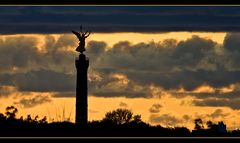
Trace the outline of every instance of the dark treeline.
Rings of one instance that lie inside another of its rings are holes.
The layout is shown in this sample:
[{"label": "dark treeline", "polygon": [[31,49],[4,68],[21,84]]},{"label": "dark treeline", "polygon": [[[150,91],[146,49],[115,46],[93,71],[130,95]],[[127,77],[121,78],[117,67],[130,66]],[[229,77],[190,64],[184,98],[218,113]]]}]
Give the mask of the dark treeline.
[{"label": "dark treeline", "polygon": [[163,127],[159,125],[151,125],[142,121],[141,119],[141,115],[134,115],[130,110],[126,109],[119,109],[106,113],[104,118],[101,120],[88,122],[87,126],[81,126],[67,121],[59,122],[54,122],[48,123],[47,118],[48,117],[44,117],[40,120],[38,116],[34,117],[29,116],[25,117],[16,118],[17,112],[18,114],[18,109],[13,106],[8,106],[4,114],[0,112],[0,136],[54,136],[59,137],[74,136],[99,137],[120,136],[128,137],[126,136],[137,137],[187,137],[208,136],[221,137],[236,136],[240,136],[240,130],[226,131],[226,125],[222,122],[214,123],[208,120],[206,129],[203,124],[203,122],[200,118],[194,120],[195,129],[191,131],[185,127],[177,127],[169,128]]}]

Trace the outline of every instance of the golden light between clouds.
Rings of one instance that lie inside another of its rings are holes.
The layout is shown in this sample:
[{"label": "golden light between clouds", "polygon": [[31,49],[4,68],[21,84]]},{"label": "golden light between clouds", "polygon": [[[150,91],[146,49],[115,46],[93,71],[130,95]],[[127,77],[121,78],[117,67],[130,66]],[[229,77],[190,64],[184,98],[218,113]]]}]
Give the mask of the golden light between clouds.
[{"label": "golden light between clouds", "polygon": [[[149,121],[149,117],[154,113],[150,113],[149,110],[153,104],[158,104],[162,105],[160,111],[157,115],[167,114],[172,115],[178,118],[182,118],[182,116],[187,115],[194,117],[196,115],[200,115],[213,113],[216,109],[220,109],[231,114],[231,118],[227,119],[220,119],[225,121],[227,125],[230,125],[229,128],[233,128],[238,127],[233,125],[233,122],[239,120],[239,117],[237,116],[238,112],[230,109],[226,107],[198,107],[191,105],[191,101],[194,100],[194,97],[187,96],[180,98],[176,98],[171,95],[171,93],[167,93],[156,87],[152,87],[154,93],[158,94],[162,92],[165,93],[164,96],[158,96],[151,98],[130,98],[120,97],[112,98],[95,97],[89,94],[88,102],[89,120],[99,120],[103,118],[105,113],[112,110],[116,109],[120,107],[120,103],[123,102],[127,104],[126,108],[132,110],[134,114],[141,114],[143,121],[152,123]],[[178,41],[185,40],[192,37],[193,35],[197,35],[202,38],[211,39],[217,43],[222,44],[226,33],[184,32],[171,32],[167,33],[144,34],[140,33],[103,33],[101,34],[97,33],[93,33],[86,42],[93,40],[99,41],[103,41],[107,43],[109,48],[120,41],[128,41],[134,44],[142,42],[152,42],[150,41],[158,42],[162,41],[166,39],[175,39]],[[31,116],[39,115],[40,117],[47,116],[50,121],[60,121],[64,120],[68,117],[73,123],[75,118],[75,98],[62,98],[51,98],[52,101],[30,108],[23,108],[16,105],[19,109],[19,116],[23,116],[25,117],[29,114],[33,115]],[[12,93],[18,96],[9,96],[6,98],[0,98],[2,104],[0,106],[0,112],[4,112],[6,107],[13,104],[24,95],[17,91]],[[3,38],[20,36],[35,37],[38,39],[38,45],[37,47],[40,52],[44,52],[44,48],[45,38],[46,34],[19,34],[17,35],[2,35]],[[216,92],[214,88],[207,85],[203,85],[194,91],[196,93],[211,93]],[[128,82],[128,80],[124,75],[116,74],[112,76],[120,79],[121,83],[118,84],[124,84]],[[176,125],[179,126],[186,126],[192,129],[194,125],[192,120]],[[221,92],[230,92],[234,89],[234,85],[220,89]],[[57,40],[62,34],[49,34]],[[54,93],[40,93],[40,94],[48,96]],[[33,92],[29,95],[39,94]]]}]

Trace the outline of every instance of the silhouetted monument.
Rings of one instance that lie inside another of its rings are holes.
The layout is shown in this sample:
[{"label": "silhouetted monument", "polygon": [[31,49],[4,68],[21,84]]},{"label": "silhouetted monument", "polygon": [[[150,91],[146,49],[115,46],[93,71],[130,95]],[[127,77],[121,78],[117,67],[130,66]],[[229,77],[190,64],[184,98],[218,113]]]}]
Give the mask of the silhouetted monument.
[{"label": "silhouetted monument", "polygon": [[78,37],[79,41],[79,45],[76,49],[76,51],[80,52],[79,56],[77,57],[75,61],[75,65],[77,70],[77,74],[76,91],[76,116],[75,120],[76,124],[82,125],[83,126],[87,125],[88,119],[88,101],[87,94],[88,96],[87,76],[87,72],[89,64],[89,60],[83,53],[85,50],[85,40],[90,34],[90,32],[88,31],[84,32],[82,31],[82,27],[80,27],[80,31],[79,33],[74,31],[71,31]]},{"label": "silhouetted monument", "polygon": [[89,31],[83,32],[82,30],[82,26],[80,26],[80,32],[79,33],[75,31],[72,31],[77,37],[79,40],[79,45],[76,49],[76,51],[81,52],[79,53],[83,53],[85,50],[85,40],[90,34],[90,32]]}]

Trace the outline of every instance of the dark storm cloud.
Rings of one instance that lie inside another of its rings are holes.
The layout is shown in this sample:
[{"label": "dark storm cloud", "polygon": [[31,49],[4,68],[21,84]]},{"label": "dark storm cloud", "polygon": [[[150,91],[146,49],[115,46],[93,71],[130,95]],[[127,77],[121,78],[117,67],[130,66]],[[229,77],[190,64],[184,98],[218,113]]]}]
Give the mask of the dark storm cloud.
[{"label": "dark storm cloud", "polygon": [[[169,45],[164,44],[164,42],[160,43],[141,43],[132,45],[128,42],[120,42],[114,45],[113,48],[108,50],[98,58],[93,69],[106,74],[117,72],[125,74],[129,80],[134,81],[139,84],[147,86],[153,84],[160,86],[167,90],[172,89],[177,89],[182,87],[186,90],[191,91],[204,84],[206,84],[218,88],[227,86],[231,84],[238,83],[240,80],[240,73],[238,64],[233,67],[226,67],[227,63],[231,58],[227,55],[222,55],[217,52],[217,50],[223,50],[215,42],[195,36],[185,41],[182,41],[178,43]],[[228,58],[228,61],[224,60]]]},{"label": "dark storm cloud", "polygon": [[40,70],[38,71],[32,71],[22,74],[23,73],[17,74],[15,75],[14,80],[15,81],[14,83],[18,88],[21,91],[34,91],[39,92],[56,91],[61,92],[68,91],[72,91],[74,90],[75,82],[75,76],[62,73],[58,72],[44,70]]},{"label": "dark storm cloud", "polygon": [[[188,95],[194,96],[201,99],[209,97],[224,98],[238,98],[239,94],[238,89],[228,93],[223,93],[217,90],[217,89],[228,86],[232,84],[238,84],[240,81],[240,70],[238,61],[234,60],[232,54],[237,53],[234,51],[227,50],[228,47],[224,45],[219,45],[212,41],[195,36],[185,41],[177,42],[173,40],[168,40],[157,43],[152,42],[148,43],[141,43],[133,45],[126,41],[115,44],[112,49],[107,50],[101,54],[93,65],[93,69],[102,74],[103,81],[97,82],[104,86],[107,83],[113,82],[113,79],[107,79],[108,75],[115,73],[123,73],[130,81],[134,81],[135,84],[146,87],[153,84],[162,87],[166,90],[177,89],[181,87],[190,92],[186,94]],[[216,89],[216,92],[212,93],[191,93],[194,89],[206,84]],[[239,41],[239,38],[231,38],[237,36],[237,33],[229,33],[225,39],[225,43]],[[106,95],[113,94],[112,92],[97,92],[100,90],[96,90],[96,94],[102,93]],[[120,91],[116,96],[123,95]],[[104,91],[110,91],[106,87]],[[136,96],[133,97],[140,97],[141,93]],[[178,92],[175,96],[179,96]],[[97,87],[96,85],[91,87]],[[124,91],[128,91],[125,88]],[[229,36],[230,35],[236,35],[234,36]]]},{"label": "dark storm cloud", "polygon": [[[175,68],[190,69],[197,66],[197,64],[202,60],[208,60],[207,57],[214,53],[214,48],[217,44],[213,41],[204,39],[196,36],[193,36],[192,38],[185,40],[187,41],[182,41],[178,43],[173,40],[166,40],[160,43],[156,43],[152,42],[148,43],[140,43],[133,45],[126,41],[124,42],[120,42],[114,45],[112,49],[105,52],[107,53],[99,58],[105,62],[103,63],[99,63],[102,67],[107,68],[107,67],[120,68],[124,70],[130,68],[134,70],[150,71],[159,70],[171,70],[172,66]],[[102,65],[106,63],[108,65]]]},{"label": "dark storm cloud", "polygon": [[47,69],[47,70],[51,69],[57,71],[69,70],[73,69],[74,65],[70,64],[75,60],[75,52],[67,51],[69,47],[73,47],[76,43],[72,41],[75,36],[67,34],[59,37],[56,41],[53,36],[45,36],[45,42],[44,47],[46,52],[39,52],[37,49],[38,42],[36,37],[18,36],[2,38],[0,38],[0,72],[12,72],[14,69],[19,70],[24,70],[29,69],[27,70],[35,69],[33,70],[43,69]]},{"label": "dark storm cloud", "polygon": [[220,99],[222,98],[218,99],[220,98],[214,99],[210,99],[198,100],[194,100],[193,103],[195,106],[205,106],[220,107],[228,107],[235,110],[239,110],[240,108],[239,101],[240,103],[240,98],[231,99],[231,97],[228,98],[230,99]]},{"label": "dark storm cloud", "polygon": [[141,97],[148,98],[152,96],[150,88],[147,86],[142,86],[138,84],[131,81],[129,83],[125,84],[120,83],[123,82],[117,78],[113,77],[110,75],[105,75],[104,77],[103,75],[103,80],[99,81],[89,81],[89,89],[90,93],[96,96],[103,97],[121,97],[134,98]]},{"label": "dark storm cloud", "polygon": [[[161,75],[156,73],[146,72],[135,72],[127,73],[129,79],[136,81],[145,85],[150,84],[155,84],[160,86],[167,90],[173,89],[177,89],[181,87],[188,91],[191,91],[202,85],[206,83],[211,86],[218,88],[224,87],[229,85],[232,84],[240,82],[240,71],[207,71],[203,70],[193,71],[184,70],[180,72],[176,72],[161,74]],[[149,75],[145,78],[144,75]]]},{"label": "dark storm cloud", "polygon": [[14,86],[20,91],[30,91],[43,92],[47,91],[64,92],[73,91],[75,83],[74,81],[74,77],[72,72],[74,68],[74,64],[71,64],[75,57],[74,53],[67,51],[67,48],[73,46],[75,42],[72,42],[73,36],[67,35],[62,35],[59,39],[55,40],[52,36],[45,36],[45,43],[44,47],[46,48],[44,53],[37,50],[37,46],[38,42],[36,38],[37,37],[18,36],[2,38],[0,40],[0,86]]},{"label": "dark storm cloud", "polygon": [[228,50],[232,52],[239,52],[240,50],[239,46],[240,44],[240,40],[239,42],[240,38],[240,33],[229,33],[225,36],[223,46]]},{"label": "dark storm cloud", "polygon": [[61,6],[56,7],[50,6],[41,7],[39,6],[30,7],[14,6],[9,7],[1,7],[0,12],[0,27],[1,34],[28,33],[68,33],[73,29],[77,29],[81,23],[88,28],[95,32],[152,32],[185,31],[240,31],[240,7],[197,7],[151,6],[78,6],[71,6],[73,7]]},{"label": "dark storm cloud", "polygon": [[[224,92],[226,93],[219,91],[221,90],[216,88],[214,92],[206,92],[202,91],[201,93],[191,92],[192,91],[183,93],[175,92],[171,92],[173,95],[181,97],[185,97],[191,95],[189,96],[194,96],[198,98],[199,99],[203,99],[201,100],[208,99],[210,97],[212,97],[220,99],[229,99],[229,98],[234,100],[235,99],[239,98],[240,97],[240,93],[239,88],[237,88],[230,92]],[[183,101],[182,104],[188,104]]]},{"label": "dark storm cloud", "polygon": [[101,41],[102,42],[96,41],[90,41],[87,46],[87,49],[86,54],[89,55],[87,56],[91,58],[91,62],[90,60],[91,63],[95,63],[95,60],[98,59],[99,56],[105,53],[105,48],[106,50],[107,44],[105,42]]},{"label": "dark storm cloud", "polygon": [[11,69],[11,71],[13,67],[21,68],[25,68],[27,66],[31,63],[31,60],[35,60],[38,59],[39,55],[38,55],[36,47],[35,47],[37,43],[37,39],[35,38],[30,38],[22,36],[23,37],[12,37],[6,38],[4,41],[1,37],[0,42],[0,71]]},{"label": "dark storm cloud", "polygon": [[8,75],[10,74],[4,74],[0,76],[7,77],[9,78],[4,80],[6,81],[1,80],[1,82],[4,86],[4,84],[8,85],[7,84],[17,87],[19,91],[24,91],[43,92],[53,91],[60,92],[74,91],[75,81],[75,77],[76,76],[63,73],[45,70],[40,70],[36,71],[31,71],[24,73],[19,73]]},{"label": "dark storm cloud", "polygon": [[223,45],[225,49],[225,51],[224,51],[227,56],[227,59],[225,60],[229,60],[228,65],[234,67],[239,67],[240,53],[240,47],[239,49],[240,41],[239,43],[240,39],[240,33],[228,33],[225,38],[224,41]]}]

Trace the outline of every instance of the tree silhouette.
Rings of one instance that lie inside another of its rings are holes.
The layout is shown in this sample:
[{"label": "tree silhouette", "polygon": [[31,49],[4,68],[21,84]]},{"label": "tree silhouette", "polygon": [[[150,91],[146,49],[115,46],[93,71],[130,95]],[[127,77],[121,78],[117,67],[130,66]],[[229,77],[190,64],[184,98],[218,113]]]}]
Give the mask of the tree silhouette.
[{"label": "tree silhouette", "polygon": [[133,121],[132,122],[138,123],[142,122],[141,117],[141,115],[134,115],[133,117]]},{"label": "tree silhouette", "polygon": [[5,112],[7,119],[15,119],[16,115],[18,111],[18,109],[13,106],[9,106],[6,108],[6,112]]},{"label": "tree silhouette", "polygon": [[213,122],[209,120],[208,122],[207,120],[207,124],[206,122],[208,129],[212,129],[213,128],[215,124],[213,124]]},{"label": "tree silhouette", "polygon": [[76,124],[69,122],[65,121],[53,122],[48,123],[46,116],[40,120],[38,116],[32,117],[29,115],[24,119],[22,115],[20,118],[15,118],[18,111],[14,106],[7,106],[5,114],[0,113],[0,136],[35,136],[42,135],[46,136],[50,135],[59,136],[162,136],[160,137],[167,136],[217,136],[217,137],[224,136],[240,136],[240,130],[227,131],[226,125],[222,122],[213,123],[212,121],[206,121],[207,128],[204,128],[202,119],[198,118],[194,120],[195,130],[190,131],[188,128],[184,127],[165,128],[160,125],[151,125],[142,121],[141,119],[141,115],[134,115],[132,111],[127,109],[122,109],[120,108],[106,113],[104,119],[100,120],[88,122],[87,128],[84,128]]},{"label": "tree silhouette", "polygon": [[130,110],[126,109],[122,109],[121,108],[117,109],[113,111],[111,111],[106,113],[104,119],[103,117],[103,122],[111,122],[111,123],[120,125],[123,124],[127,124],[131,122],[137,122],[135,123],[141,122],[141,115],[137,115],[133,116],[133,114]]},{"label": "tree silhouette", "polygon": [[194,129],[199,130],[204,128],[202,119],[198,118],[194,120],[195,125]]}]

